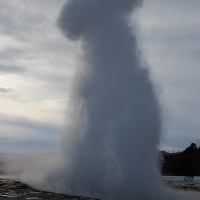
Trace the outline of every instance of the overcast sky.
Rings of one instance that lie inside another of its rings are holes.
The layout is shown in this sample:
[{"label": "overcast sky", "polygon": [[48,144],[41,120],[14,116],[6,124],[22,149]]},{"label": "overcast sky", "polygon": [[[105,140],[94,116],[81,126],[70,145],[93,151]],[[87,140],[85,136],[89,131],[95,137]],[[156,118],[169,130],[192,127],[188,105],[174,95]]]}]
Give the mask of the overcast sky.
[{"label": "overcast sky", "polygon": [[[0,0],[0,152],[13,152],[43,151],[55,149],[60,135],[68,118],[67,114],[69,94],[72,88],[73,76],[75,72],[80,67],[81,53],[80,44],[68,41],[60,33],[55,24],[59,12],[66,0]],[[200,91],[199,93],[200,82],[200,0],[145,0],[143,6],[132,19],[137,22],[138,41],[145,59],[148,64],[155,87],[161,101],[163,108],[163,134],[160,147],[162,149],[173,151],[182,150],[192,142],[200,141]]]}]

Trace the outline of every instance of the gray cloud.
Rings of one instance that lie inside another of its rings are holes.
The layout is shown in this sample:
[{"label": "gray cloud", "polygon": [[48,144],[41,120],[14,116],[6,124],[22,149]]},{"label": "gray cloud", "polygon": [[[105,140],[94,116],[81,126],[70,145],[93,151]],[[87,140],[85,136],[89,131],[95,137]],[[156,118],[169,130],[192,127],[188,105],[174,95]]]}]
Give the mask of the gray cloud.
[{"label": "gray cloud", "polygon": [[156,79],[158,84],[162,85],[163,90],[163,94],[161,94],[162,104],[164,104],[166,112],[164,117],[165,131],[166,133],[163,139],[162,144],[169,147],[179,148],[184,149],[191,141],[195,142],[199,137],[197,133],[200,127],[198,122],[200,110],[200,95],[197,91],[200,84],[199,76],[200,72],[199,63],[200,59],[199,55],[200,51],[200,12],[199,14],[200,1],[196,0],[186,1],[174,0],[164,1],[154,0],[144,1],[144,6],[139,13],[141,33],[140,34],[140,41],[143,49],[153,71],[153,75]]},{"label": "gray cloud", "polygon": [[8,65],[0,64],[0,73],[24,73],[26,71],[24,67],[14,66],[15,65],[11,66],[13,65]]},{"label": "gray cloud", "polygon": [[6,48],[8,49],[4,49],[0,51],[0,59],[3,60],[11,60],[16,59],[20,57],[25,54],[25,51],[23,49],[19,48]]},{"label": "gray cloud", "polygon": [[0,93],[9,93],[15,90],[12,90],[14,89],[0,87]]},{"label": "gray cloud", "polygon": [[[28,149],[32,148],[33,149],[38,147],[43,150],[47,149],[51,150],[55,147],[57,139],[58,139],[58,133],[61,129],[57,125],[39,122],[40,121],[27,120],[27,119],[11,117],[7,118],[8,117],[0,115],[0,125],[2,128],[0,131],[0,146],[1,146],[0,150],[8,150],[9,152],[9,147],[11,151],[12,151],[19,148],[24,151],[24,149]],[[11,135],[7,133],[6,135],[5,132],[4,127],[10,127],[11,132],[12,131]],[[25,130],[24,136],[20,137],[19,137],[18,133]]]},{"label": "gray cloud", "polygon": [[59,131],[59,127],[55,125],[51,124],[44,123],[40,122],[34,121],[29,120],[20,118],[13,118],[9,119],[1,119],[1,123],[5,123],[9,125],[15,125],[31,129],[35,130],[41,133],[41,134],[56,135]]},{"label": "gray cloud", "polygon": [[37,140],[32,138],[23,140],[18,139],[6,138],[0,137],[0,152],[12,152],[10,153],[16,152],[23,152],[24,154],[24,149],[26,149],[26,153],[28,153],[27,150],[33,153],[35,151],[53,151],[56,147],[55,142],[50,140]]},{"label": "gray cloud", "polygon": [[21,0],[17,2],[13,1],[9,2],[11,1],[2,0],[0,5],[3,12],[0,12],[0,14],[1,32],[9,36],[11,36],[18,40],[23,41],[28,41],[31,39],[30,38],[36,42],[38,42],[39,41],[34,39],[40,37],[45,34],[48,38],[49,33],[48,30],[50,26],[54,26],[54,22],[57,10],[56,7],[60,7],[64,2],[64,0],[60,0],[59,2],[53,0],[49,1],[48,2],[48,8],[46,2],[45,3],[41,1],[37,0],[31,2],[31,3],[24,0]]}]

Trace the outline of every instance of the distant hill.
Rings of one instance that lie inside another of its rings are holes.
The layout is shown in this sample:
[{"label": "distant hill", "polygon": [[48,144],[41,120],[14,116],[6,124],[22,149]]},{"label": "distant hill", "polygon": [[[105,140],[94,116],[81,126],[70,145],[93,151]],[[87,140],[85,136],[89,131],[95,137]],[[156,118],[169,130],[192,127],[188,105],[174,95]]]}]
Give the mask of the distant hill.
[{"label": "distant hill", "polygon": [[174,153],[170,153],[163,151],[160,152],[160,164],[161,172],[163,175],[180,176],[200,176],[200,148],[197,147],[195,143],[192,143],[191,145],[182,152]]}]

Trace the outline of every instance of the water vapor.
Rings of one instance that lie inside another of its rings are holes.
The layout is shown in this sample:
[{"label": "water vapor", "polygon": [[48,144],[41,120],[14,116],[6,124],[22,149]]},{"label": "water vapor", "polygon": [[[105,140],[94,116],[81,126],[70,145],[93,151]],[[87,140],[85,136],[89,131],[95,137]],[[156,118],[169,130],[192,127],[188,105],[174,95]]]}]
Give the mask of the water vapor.
[{"label": "water vapor", "polygon": [[162,185],[157,166],[157,148],[161,131],[161,112],[160,105],[152,84],[149,71],[145,66],[137,43],[136,32],[129,26],[130,20],[130,14],[143,4],[143,0],[69,0],[62,10],[57,22],[60,29],[67,38],[75,41],[79,39],[82,43],[84,54],[84,61],[79,68],[79,72],[76,77],[73,92],[71,96],[70,106],[71,110],[70,114],[71,120],[67,123],[66,134],[62,135],[59,151],[59,159],[55,160],[56,165],[46,175],[44,179],[48,184],[50,189],[58,192],[62,192],[75,195],[83,195],[100,198],[104,200],[168,200],[169,198],[179,200],[179,198],[176,194],[166,191]]}]

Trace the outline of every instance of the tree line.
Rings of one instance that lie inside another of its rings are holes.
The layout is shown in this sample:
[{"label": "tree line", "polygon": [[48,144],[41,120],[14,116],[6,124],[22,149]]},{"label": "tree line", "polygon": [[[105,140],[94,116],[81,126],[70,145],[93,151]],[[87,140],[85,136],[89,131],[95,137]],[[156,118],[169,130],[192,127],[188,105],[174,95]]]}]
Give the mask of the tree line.
[{"label": "tree line", "polygon": [[170,153],[163,151],[160,152],[160,157],[159,162],[160,160],[160,165],[161,173],[164,175],[169,176],[167,175],[176,176],[200,176],[200,150],[195,143],[192,143],[189,147],[184,150],[185,151],[174,153]]}]

